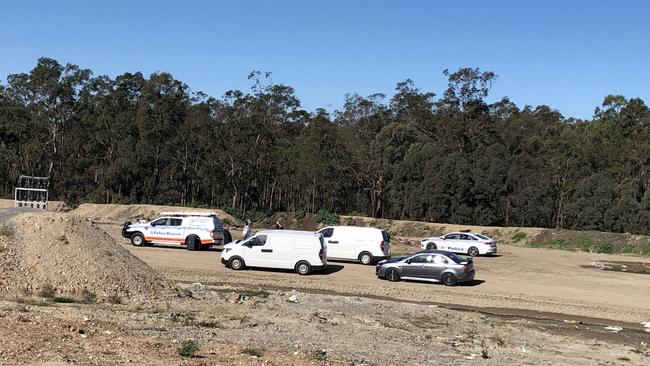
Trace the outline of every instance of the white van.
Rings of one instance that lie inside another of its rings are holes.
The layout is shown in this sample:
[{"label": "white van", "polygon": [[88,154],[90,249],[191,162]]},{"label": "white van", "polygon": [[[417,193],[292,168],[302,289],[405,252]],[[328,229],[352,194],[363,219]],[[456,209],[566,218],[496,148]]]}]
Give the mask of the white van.
[{"label": "white van", "polygon": [[323,269],[327,264],[327,249],[322,234],[304,231],[278,230],[264,230],[243,241],[230,243],[225,245],[221,254],[221,263],[234,270],[240,270],[246,267],[256,267],[286,269],[292,269],[302,275],[308,275],[314,270]]},{"label": "white van", "polygon": [[372,264],[376,261],[383,259],[390,258],[390,236],[385,230],[369,227],[341,226],[326,227],[318,231],[324,237],[327,244],[329,259],[357,260],[366,265]]}]

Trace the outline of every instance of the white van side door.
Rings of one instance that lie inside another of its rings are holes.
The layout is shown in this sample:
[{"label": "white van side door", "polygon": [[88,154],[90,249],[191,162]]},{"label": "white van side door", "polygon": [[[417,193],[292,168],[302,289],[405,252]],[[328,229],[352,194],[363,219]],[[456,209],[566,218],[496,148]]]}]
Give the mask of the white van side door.
[{"label": "white van side door", "polygon": [[322,229],[318,232],[322,234],[324,238],[327,247],[327,251],[328,257],[335,258],[344,258],[343,254],[344,252],[341,244],[339,240],[335,235],[335,229],[332,227],[327,227]]}]

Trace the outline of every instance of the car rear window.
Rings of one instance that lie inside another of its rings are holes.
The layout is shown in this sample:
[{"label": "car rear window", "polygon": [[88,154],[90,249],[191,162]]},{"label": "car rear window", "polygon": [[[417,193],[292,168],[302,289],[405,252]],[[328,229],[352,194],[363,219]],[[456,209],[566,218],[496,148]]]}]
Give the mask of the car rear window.
[{"label": "car rear window", "polygon": [[383,241],[386,242],[390,242],[390,235],[387,231],[383,230],[382,231]]},{"label": "car rear window", "polygon": [[484,235],[480,234],[473,234],[476,236],[480,238],[480,239],[487,240],[492,240],[492,239]]},{"label": "car rear window", "polygon": [[465,259],[453,253],[447,253],[446,256],[454,261],[455,263],[460,264],[460,263],[465,261]]}]

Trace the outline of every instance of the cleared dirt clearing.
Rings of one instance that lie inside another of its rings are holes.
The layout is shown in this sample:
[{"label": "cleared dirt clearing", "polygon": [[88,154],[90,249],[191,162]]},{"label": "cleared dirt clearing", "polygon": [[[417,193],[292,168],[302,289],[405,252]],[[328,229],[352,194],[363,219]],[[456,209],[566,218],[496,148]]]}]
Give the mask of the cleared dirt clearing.
[{"label": "cleared dirt clearing", "polygon": [[277,286],[411,300],[492,308],[520,309],[606,319],[634,323],[650,320],[650,276],[645,275],[606,271],[597,271],[580,267],[581,264],[602,260],[624,260],[622,256],[506,246],[500,246],[500,256],[475,258],[477,281],[470,285],[451,288],[433,284],[410,282],[391,283],[377,279],[374,273],[375,267],[345,262],[330,262],[326,272],[305,277],[290,272],[263,270],[234,271],[220,265],[220,251],[190,252],[182,248],[160,247],[134,247],[121,237],[119,226],[102,226],[135,255],[174,280],[181,281],[208,282],[263,286]]}]

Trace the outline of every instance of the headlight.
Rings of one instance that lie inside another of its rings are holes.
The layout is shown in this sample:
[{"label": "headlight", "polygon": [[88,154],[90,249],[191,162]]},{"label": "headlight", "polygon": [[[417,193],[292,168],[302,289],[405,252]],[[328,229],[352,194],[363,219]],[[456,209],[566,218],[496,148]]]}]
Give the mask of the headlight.
[{"label": "headlight", "polygon": [[223,251],[224,253],[229,251],[233,248],[224,248]]},{"label": "headlight", "polygon": [[382,260],[378,262],[377,265],[377,266],[381,266],[382,264],[386,263],[387,260]]}]

